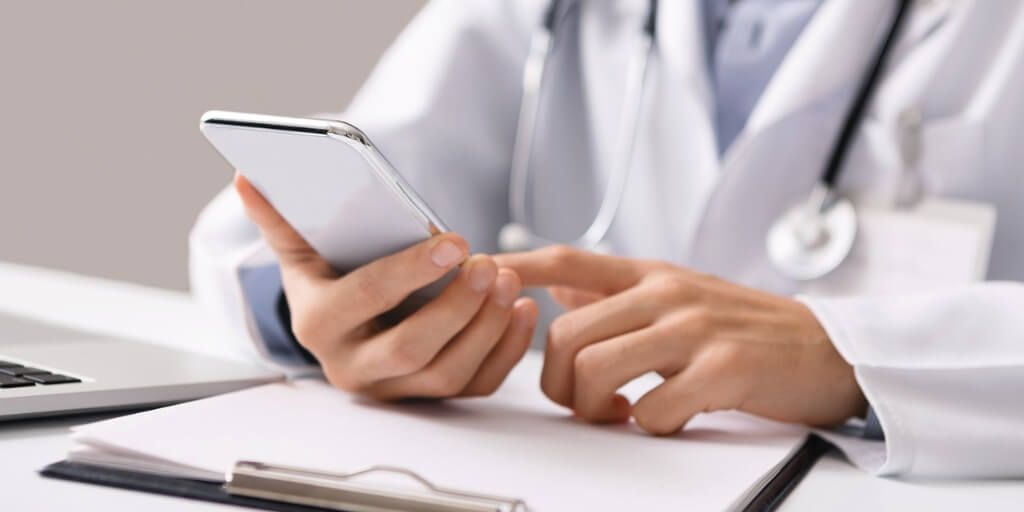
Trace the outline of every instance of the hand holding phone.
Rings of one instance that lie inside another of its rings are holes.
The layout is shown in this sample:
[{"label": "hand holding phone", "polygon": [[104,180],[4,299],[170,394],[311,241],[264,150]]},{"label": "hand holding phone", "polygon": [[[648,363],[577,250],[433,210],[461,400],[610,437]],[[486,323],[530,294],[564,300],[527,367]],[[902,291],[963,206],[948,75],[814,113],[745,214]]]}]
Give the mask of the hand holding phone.
[{"label": "hand holding phone", "polygon": [[[493,393],[529,347],[537,315],[537,307],[529,298],[518,298],[520,287],[518,275],[507,269],[499,269],[487,255],[468,256],[468,243],[455,233],[445,233],[373,261],[342,276],[306,242],[245,178],[238,174],[235,185],[248,214],[279,258],[285,290],[291,310],[293,329],[300,342],[317,357],[329,381],[337,387],[383,400],[419,397],[481,396]],[[438,296],[395,326],[384,326],[376,318],[393,307],[415,290],[442,276],[463,262],[457,274]]]},{"label": "hand holding phone", "polygon": [[[213,111],[204,115],[200,128],[214,146],[239,171],[234,182],[247,212],[277,255],[296,337],[318,360],[333,385],[379,399],[488,395],[495,390],[528,347],[536,320],[537,306],[529,299],[517,299],[521,285],[514,271],[498,268],[490,256],[469,256],[469,245],[443,223],[361,131],[349,124],[337,121],[269,116]],[[402,311],[382,322],[382,315],[394,312],[401,303]]]}]

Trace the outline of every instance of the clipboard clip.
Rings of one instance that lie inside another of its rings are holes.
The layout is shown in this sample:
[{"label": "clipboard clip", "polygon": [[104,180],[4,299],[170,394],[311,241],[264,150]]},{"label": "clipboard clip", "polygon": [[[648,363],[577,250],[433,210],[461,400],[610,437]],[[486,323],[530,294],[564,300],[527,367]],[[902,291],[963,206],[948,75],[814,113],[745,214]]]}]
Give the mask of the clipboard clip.
[{"label": "clipboard clip", "polygon": [[[349,473],[330,473],[251,461],[238,461],[226,476],[224,490],[230,494],[350,512],[530,512],[522,499],[468,492],[437,486],[413,471],[396,466],[375,466]],[[411,489],[392,489],[355,481],[360,477],[374,473],[387,473],[405,476],[422,486],[425,492],[417,492]]]}]

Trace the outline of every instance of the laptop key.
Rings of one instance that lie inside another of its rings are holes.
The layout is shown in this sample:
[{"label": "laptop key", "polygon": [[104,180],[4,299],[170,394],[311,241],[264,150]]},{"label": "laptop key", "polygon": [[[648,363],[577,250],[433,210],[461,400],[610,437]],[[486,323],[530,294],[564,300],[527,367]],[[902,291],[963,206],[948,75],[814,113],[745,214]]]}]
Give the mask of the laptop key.
[{"label": "laptop key", "polygon": [[7,375],[0,374],[0,388],[10,388],[34,386],[36,384],[30,380],[20,378]]},{"label": "laptop key", "polygon": [[21,377],[33,374],[46,374],[50,373],[49,371],[31,367],[27,367],[18,365],[20,366],[0,368],[0,374],[3,374],[16,377]]},{"label": "laptop key", "polygon": [[57,384],[74,383],[82,382],[81,380],[73,377],[57,374],[48,373],[46,374],[33,374],[25,375],[24,378],[33,382],[45,385]]}]

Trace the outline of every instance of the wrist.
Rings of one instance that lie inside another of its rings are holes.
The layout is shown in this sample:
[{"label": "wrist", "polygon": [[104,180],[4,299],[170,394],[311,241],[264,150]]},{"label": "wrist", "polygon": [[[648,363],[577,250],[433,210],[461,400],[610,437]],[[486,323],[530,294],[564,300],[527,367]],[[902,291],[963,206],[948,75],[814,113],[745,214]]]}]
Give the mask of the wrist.
[{"label": "wrist", "polygon": [[857,380],[854,367],[845,359],[836,347],[828,333],[810,309],[798,302],[804,316],[802,324],[806,326],[805,340],[814,347],[813,352],[817,354],[812,364],[818,367],[810,372],[814,381],[809,384],[822,390],[823,398],[831,404],[829,416],[808,423],[826,426],[840,424],[851,418],[863,418],[867,415],[868,402]]}]

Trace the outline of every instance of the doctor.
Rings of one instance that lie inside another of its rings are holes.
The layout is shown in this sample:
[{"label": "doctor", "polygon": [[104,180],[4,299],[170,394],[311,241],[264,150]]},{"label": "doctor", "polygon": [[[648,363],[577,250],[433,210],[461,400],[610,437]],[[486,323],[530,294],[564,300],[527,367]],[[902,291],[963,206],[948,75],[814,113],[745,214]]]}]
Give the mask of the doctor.
[{"label": "doctor", "polygon": [[[829,434],[858,465],[879,474],[960,477],[1024,475],[1024,210],[1024,93],[1024,2],[979,0],[911,1],[899,26],[900,0],[753,0],[558,2],[437,1],[427,6],[400,36],[343,117],[366,130],[417,190],[460,233],[443,235],[339,277],[242,178],[214,200],[201,216],[191,236],[192,283],[198,297],[243,330],[262,353],[285,367],[319,363],[333,384],[380,398],[482,395],[494,391],[525,350],[535,325],[560,312],[544,300],[518,297],[522,286],[544,286],[564,309],[549,325],[541,387],[550,398],[591,422],[635,420],[655,435],[675,432],[698,412],[729,408],[824,428],[865,419],[863,434]],[[436,301],[394,327],[373,320],[403,297],[461,263],[460,275]],[[652,370],[666,381],[633,405],[615,393],[622,384]],[[524,64],[546,34],[554,38],[535,100]]]}]

